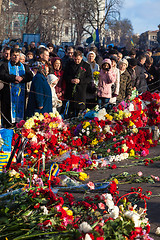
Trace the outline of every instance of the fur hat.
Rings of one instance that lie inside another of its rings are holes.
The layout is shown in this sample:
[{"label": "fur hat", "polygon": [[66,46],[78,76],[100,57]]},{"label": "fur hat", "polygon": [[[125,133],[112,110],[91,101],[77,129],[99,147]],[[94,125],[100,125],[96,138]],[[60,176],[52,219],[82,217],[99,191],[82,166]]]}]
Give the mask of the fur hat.
[{"label": "fur hat", "polygon": [[122,58],[119,62],[119,66],[121,64],[126,64],[127,68],[128,66],[128,61],[127,60],[123,58],[123,60]]}]

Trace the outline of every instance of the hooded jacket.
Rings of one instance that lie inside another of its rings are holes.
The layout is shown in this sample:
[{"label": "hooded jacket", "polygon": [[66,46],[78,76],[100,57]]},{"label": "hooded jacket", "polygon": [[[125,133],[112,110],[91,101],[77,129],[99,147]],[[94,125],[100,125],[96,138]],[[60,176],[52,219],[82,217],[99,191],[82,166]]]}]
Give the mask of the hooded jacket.
[{"label": "hooded jacket", "polygon": [[112,69],[111,62],[111,60],[109,59],[104,59],[102,62],[102,66],[104,63],[108,63],[109,65],[109,71],[106,72],[102,69],[101,69],[99,77],[98,92],[98,96],[100,97],[107,98],[111,98],[112,96],[112,92],[111,87],[114,82],[115,84],[116,79],[116,75]]}]

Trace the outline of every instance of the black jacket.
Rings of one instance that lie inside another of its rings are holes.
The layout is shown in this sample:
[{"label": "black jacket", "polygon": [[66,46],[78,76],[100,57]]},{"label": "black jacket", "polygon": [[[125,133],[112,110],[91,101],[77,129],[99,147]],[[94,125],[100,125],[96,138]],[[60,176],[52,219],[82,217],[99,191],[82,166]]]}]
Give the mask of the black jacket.
[{"label": "black jacket", "polygon": [[[69,61],[67,65],[66,66],[64,73],[64,76],[63,76],[66,82],[66,91],[65,98],[69,100],[73,100],[79,102],[86,102],[86,91],[88,83],[90,82],[92,78],[92,74],[90,66],[87,62],[85,62],[82,60],[80,64],[77,65],[74,61]],[[75,84],[71,83],[72,78],[73,79],[76,78],[80,79],[80,83],[76,85],[76,91],[74,95],[72,94]],[[77,104],[76,108],[79,108],[79,104],[77,102],[76,106]]]}]

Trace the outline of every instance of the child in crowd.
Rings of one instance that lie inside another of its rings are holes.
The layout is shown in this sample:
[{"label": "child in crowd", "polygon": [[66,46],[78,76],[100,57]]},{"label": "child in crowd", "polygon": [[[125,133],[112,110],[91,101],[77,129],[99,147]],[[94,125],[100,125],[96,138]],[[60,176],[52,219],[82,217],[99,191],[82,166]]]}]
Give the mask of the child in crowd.
[{"label": "child in crowd", "polygon": [[100,108],[104,106],[107,109],[108,104],[110,99],[112,96],[112,90],[111,88],[113,83],[115,83],[116,79],[116,74],[113,72],[112,67],[111,60],[106,58],[102,62],[102,66],[99,77],[98,92],[98,103]]}]

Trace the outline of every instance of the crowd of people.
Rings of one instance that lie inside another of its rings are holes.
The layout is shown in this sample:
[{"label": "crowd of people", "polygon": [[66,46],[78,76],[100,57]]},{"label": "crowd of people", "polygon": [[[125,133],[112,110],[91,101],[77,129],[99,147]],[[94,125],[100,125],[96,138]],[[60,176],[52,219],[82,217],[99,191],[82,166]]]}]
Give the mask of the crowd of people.
[{"label": "crowd of people", "polygon": [[129,101],[135,93],[141,93],[148,90],[151,91],[160,90],[160,60],[155,63],[152,56],[153,53],[150,49],[145,52],[139,51],[135,49],[128,51],[124,48],[120,50],[116,47],[109,47],[109,49],[99,50],[93,45],[85,49],[81,47],[67,46],[64,48],[55,49],[52,43],[48,43],[46,46],[38,44],[38,47],[33,41],[29,46],[25,43],[21,49],[17,44],[12,47],[8,46],[4,46],[1,53],[0,68],[0,82],[1,110],[2,126],[8,128],[23,119],[33,116],[35,112],[41,113],[58,111],[62,114],[64,113],[69,117],[76,116],[87,107],[91,109],[98,104],[100,108],[104,107],[107,109],[113,105],[125,100]]}]

